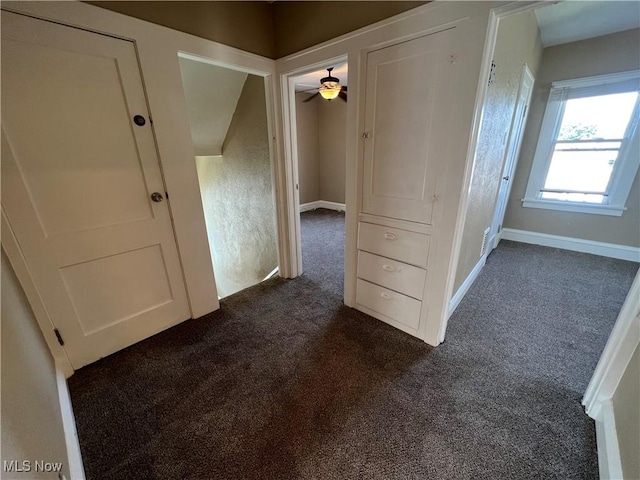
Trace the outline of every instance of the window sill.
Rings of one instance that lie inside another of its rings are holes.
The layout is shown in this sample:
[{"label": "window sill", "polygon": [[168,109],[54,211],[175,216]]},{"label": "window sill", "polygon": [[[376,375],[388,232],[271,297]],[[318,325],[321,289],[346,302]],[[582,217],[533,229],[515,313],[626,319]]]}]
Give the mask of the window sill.
[{"label": "window sill", "polygon": [[567,202],[532,199],[522,199],[523,207],[572,212],[613,216],[621,216],[626,209],[624,206],[601,205],[576,203]]}]

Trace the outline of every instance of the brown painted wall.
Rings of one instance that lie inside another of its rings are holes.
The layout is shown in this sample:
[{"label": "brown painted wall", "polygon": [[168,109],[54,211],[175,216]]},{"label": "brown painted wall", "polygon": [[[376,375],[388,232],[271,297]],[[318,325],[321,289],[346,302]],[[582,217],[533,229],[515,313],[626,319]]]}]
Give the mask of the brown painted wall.
[{"label": "brown painted wall", "polygon": [[429,2],[421,1],[305,1],[274,2],[274,17],[276,54],[275,58],[279,58],[363,27]]},{"label": "brown painted wall", "polygon": [[270,3],[265,1],[87,1],[92,5],[154,23],[270,58],[279,58],[427,3],[422,1],[291,1]]},{"label": "brown painted wall", "polygon": [[197,36],[274,59],[275,51],[272,5],[265,1],[89,1],[90,4]]},{"label": "brown painted wall", "polygon": [[322,199],[320,195],[319,137],[319,102],[315,99],[305,103],[305,99],[309,98],[310,94],[301,92],[295,94],[296,102],[296,119],[298,166],[299,196],[300,204],[311,203]]}]

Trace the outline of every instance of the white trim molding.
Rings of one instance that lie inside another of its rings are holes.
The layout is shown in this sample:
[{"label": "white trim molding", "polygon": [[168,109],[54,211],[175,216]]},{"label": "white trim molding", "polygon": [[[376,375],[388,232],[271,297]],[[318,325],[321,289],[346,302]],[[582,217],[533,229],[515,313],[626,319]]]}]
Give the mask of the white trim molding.
[{"label": "white trim molding", "polygon": [[338,211],[339,212],[346,212],[346,207],[344,203],[340,203],[320,200],[303,204],[300,204],[300,213],[321,208]]},{"label": "white trim molding", "polygon": [[634,247],[567,237],[514,229],[504,228],[502,232],[502,239],[515,241],[525,243],[552,247],[585,253],[630,261],[636,262],[640,262],[640,248]]},{"label": "white trim molding", "polygon": [[640,342],[640,271],[636,276],[597,365],[593,375],[583,397],[582,404],[585,408],[586,414],[595,419],[598,415],[601,402],[612,397],[636,348]]},{"label": "white trim molding", "polygon": [[637,273],[634,281],[628,294],[582,400],[582,404],[587,414],[596,421],[596,431],[600,478],[604,480],[623,479],[623,474],[615,421],[615,411],[613,407],[612,399],[636,349],[640,343],[640,273]]},{"label": "white trim molding", "polygon": [[56,376],[59,401],[67,453],[67,457],[70,476],[72,480],[85,480],[85,475],[74,415],[67,383],[64,372],[60,365],[56,362]]},{"label": "white trim molding", "polygon": [[599,414],[595,419],[596,427],[596,436],[598,457],[599,473],[600,480],[618,480],[623,479],[623,474],[617,434],[615,420],[613,405],[611,400],[606,400],[600,405]]},{"label": "white trim molding", "polygon": [[479,275],[486,262],[487,256],[483,255],[456,292],[452,297],[449,303],[449,309],[448,316],[451,317],[459,305],[462,300],[469,290]]}]

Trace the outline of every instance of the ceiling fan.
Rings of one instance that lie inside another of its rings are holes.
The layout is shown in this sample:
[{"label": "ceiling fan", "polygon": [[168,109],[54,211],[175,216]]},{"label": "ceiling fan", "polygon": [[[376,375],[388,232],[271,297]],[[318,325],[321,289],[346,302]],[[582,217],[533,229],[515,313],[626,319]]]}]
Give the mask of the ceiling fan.
[{"label": "ceiling fan", "polygon": [[[319,95],[330,101],[338,97],[347,102],[347,86],[341,86],[338,78],[331,75],[333,67],[329,68],[327,68],[328,76],[321,79],[320,81],[321,85],[316,93],[303,101],[304,102],[308,102],[315,98]],[[314,91],[315,89],[309,89]]]}]

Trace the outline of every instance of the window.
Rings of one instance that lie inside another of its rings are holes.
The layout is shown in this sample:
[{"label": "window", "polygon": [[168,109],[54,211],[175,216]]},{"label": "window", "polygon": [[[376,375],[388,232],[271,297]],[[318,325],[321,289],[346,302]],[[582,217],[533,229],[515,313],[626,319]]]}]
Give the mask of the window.
[{"label": "window", "polygon": [[640,114],[640,71],[615,74],[556,82],[552,84],[523,206],[529,207],[620,216],[624,212],[627,197],[640,163],[640,148],[638,123]]}]

